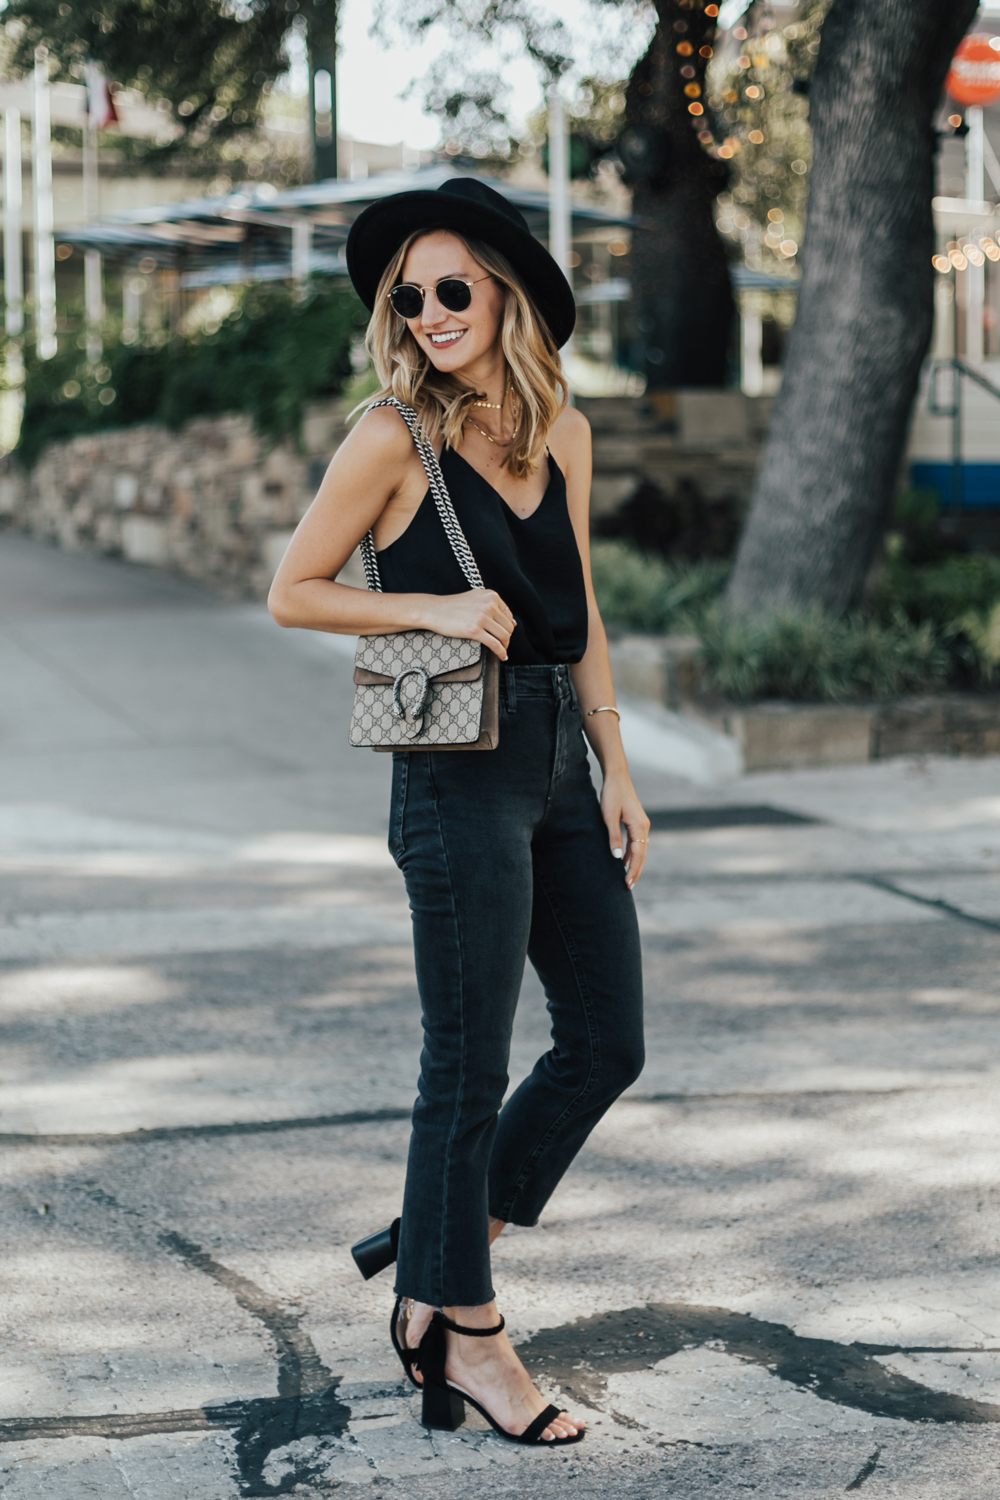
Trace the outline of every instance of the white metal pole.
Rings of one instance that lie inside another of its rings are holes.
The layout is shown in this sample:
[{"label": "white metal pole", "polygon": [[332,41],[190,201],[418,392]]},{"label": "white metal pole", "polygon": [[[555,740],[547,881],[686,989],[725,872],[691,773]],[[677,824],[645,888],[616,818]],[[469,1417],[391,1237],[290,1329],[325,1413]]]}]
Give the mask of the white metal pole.
[{"label": "white metal pole", "polygon": [[548,110],[549,140],[549,178],[550,254],[567,277],[571,281],[570,246],[569,169],[564,102],[557,83],[553,83],[549,91]]},{"label": "white metal pole", "polygon": [[741,316],[741,353],[742,375],[741,386],[745,395],[756,397],[762,395],[764,385],[762,355],[762,319],[759,312],[744,311]]},{"label": "white metal pole", "polygon": [[23,331],[22,191],[21,133],[21,116],[18,108],[8,107],[4,113],[5,135],[4,166],[4,230],[3,243],[4,265],[5,325],[6,333],[12,337],[19,337]]},{"label": "white metal pole", "polygon": [[84,265],[85,312],[87,328],[86,349],[88,363],[95,364],[100,361],[103,350],[101,327],[105,315],[102,256],[100,250],[90,249],[85,252]]},{"label": "white metal pole", "polygon": [[[985,265],[974,265],[970,262],[968,269],[968,297],[966,313],[966,357],[973,363],[983,362],[984,356]],[[984,145],[984,119],[982,106],[970,106],[965,113],[969,131],[966,137],[966,198],[971,202],[981,204],[985,198]]]},{"label": "white metal pole", "polygon": [[50,119],[50,99],[47,49],[38,47],[35,54],[33,108],[33,173],[35,256],[35,331],[37,356],[44,360],[54,357],[58,350],[56,328],[55,256]]},{"label": "white metal pole", "polygon": [[292,277],[296,295],[300,297],[304,296],[309,273],[312,243],[312,223],[306,216],[295,218],[292,228],[291,263]]},{"label": "white metal pole", "polygon": [[[105,315],[103,289],[102,257],[100,251],[93,249],[85,251],[84,268],[86,347],[88,363],[98,364],[103,351],[101,328]],[[94,100],[92,91],[88,91],[88,112],[83,131],[83,162],[84,218],[88,225],[99,217],[99,166],[97,133],[92,123]]]},{"label": "white metal pole", "polygon": [[127,345],[135,344],[139,338],[141,307],[141,299],[144,288],[144,279],[130,270],[123,278],[123,311],[122,342]]}]

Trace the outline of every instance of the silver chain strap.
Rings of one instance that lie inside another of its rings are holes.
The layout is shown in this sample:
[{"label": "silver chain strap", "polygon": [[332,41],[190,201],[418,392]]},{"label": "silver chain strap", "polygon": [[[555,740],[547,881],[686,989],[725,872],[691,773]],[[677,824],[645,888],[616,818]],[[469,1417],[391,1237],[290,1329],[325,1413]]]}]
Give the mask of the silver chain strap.
[{"label": "silver chain strap", "polygon": [[[457,517],[436,455],[431,444],[423,437],[415,410],[392,396],[369,406],[369,411],[384,406],[395,407],[406,422],[424,467],[436,508],[455,558],[470,588],[481,589],[485,587],[473,555]],[[380,593],[382,589],[377,563],[373,534],[370,529],[361,540],[360,549],[368,589]]]}]

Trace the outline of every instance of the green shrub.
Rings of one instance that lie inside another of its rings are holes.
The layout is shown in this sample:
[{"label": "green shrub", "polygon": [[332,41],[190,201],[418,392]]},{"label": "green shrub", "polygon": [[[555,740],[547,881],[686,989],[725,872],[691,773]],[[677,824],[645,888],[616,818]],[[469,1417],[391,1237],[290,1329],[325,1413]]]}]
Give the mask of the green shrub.
[{"label": "green shrub", "polygon": [[592,544],[592,566],[595,592],[605,624],[643,632],[666,633],[680,629],[691,629],[698,616],[720,593],[729,571],[729,563],[713,561],[671,563],[656,556],[645,554],[623,542],[595,540]]},{"label": "green shrub", "polygon": [[730,620],[717,609],[706,614],[700,628],[706,686],[739,701],[771,697],[797,700],[838,701],[891,697],[941,686],[948,673],[948,655],[930,624],[915,625],[901,615],[887,623],[871,620],[830,618],[817,611],[803,616],[788,614],[761,620]]},{"label": "green shrub", "polygon": [[90,368],[77,344],[65,345],[53,359],[40,362],[29,348],[26,355],[24,416],[16,454],[30,468],[48,442],[82,433],[150,421],[177,429],[192,417],[242,412],[252,416],[256,429],[274,442],[298,430],[306,400],[339,391],[351,374],[350,344],[368,318],[354,291],[335,281],[318,283],[301,302],[284,286],[267,285],[248,288],[237,307],[215,330],[160,344],[109,345],[99,366]]},{"label": "green shrub", "polygon": [[880,581],[875,601],[876,614],[883,619],[891,619],[900,609],[916,624],[928,621],[941,629],[971,612],[988,613],[1000,600],[1000,557],[985,553],[951,556],[939,562],[913,565],[897,554],[888,558]]}]

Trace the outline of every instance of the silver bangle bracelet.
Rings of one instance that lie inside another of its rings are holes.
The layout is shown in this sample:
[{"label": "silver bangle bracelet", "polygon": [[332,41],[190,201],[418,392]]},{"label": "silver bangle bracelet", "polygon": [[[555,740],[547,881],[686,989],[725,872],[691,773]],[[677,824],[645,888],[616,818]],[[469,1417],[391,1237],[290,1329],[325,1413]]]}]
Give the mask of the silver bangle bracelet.
[{"label": "silver bangle bracelet", "polygon": [[619,722],[621,717],[618,709],[613,706],[599,706],[588,711],[586,716],[590,717],[596,714],[604,712],[614,712]]}]

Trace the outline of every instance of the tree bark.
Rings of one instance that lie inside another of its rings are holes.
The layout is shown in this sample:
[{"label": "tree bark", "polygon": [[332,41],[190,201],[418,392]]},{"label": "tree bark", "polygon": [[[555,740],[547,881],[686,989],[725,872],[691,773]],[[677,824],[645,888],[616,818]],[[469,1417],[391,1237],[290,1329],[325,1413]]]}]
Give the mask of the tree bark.
[{"label": "tree bark", "polygon": [[810,93],[813,163],[798,312],[785,359],[783,382],[727,596],[730,612],[746,615],[819,606],[837,613],[857,602],[895,488],[911,409],[932,329],[933,169],[935,142],[931,123],[953,52],[975,15],[977,0],[834,0],[823,27],[820,54]]},{"label": "tree bark", "polygon": [[[650,389],[723,386],[726,382],[735,311],[725,250],[714,224],[714,199],[727,183],[725,164],[708,156],[698,139],[698,128],[705,128],[709,116],[692,117],[680,67],[693,67],[703,106],[705,61],[698,50],[713,41],[716,24],[688,0],[659,0],[657,27],[647,52],[634,69],[626,90],[625,126],[620,147],[628,179],[634,185],[633,212],[644,224],[633,232],[631,259],[636,336],[632,365],[646,374]],[[688,55],[678,54],[679,43],[691,44]]]}]

